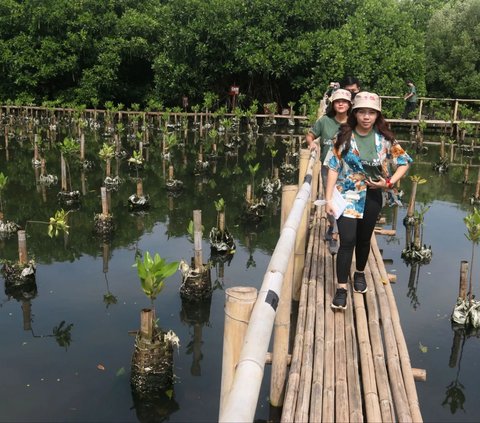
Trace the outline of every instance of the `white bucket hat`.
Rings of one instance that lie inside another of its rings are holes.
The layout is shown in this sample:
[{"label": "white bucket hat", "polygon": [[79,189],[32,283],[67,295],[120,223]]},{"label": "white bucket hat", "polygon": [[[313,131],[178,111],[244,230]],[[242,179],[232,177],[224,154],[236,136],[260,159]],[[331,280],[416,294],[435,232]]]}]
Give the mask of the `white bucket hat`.
[{"label": "white bucket hat", "polygon": [[381,99],[377,94],[363,91],[356,94],[353,103],[352,110],[360,108],[369,108],[381,112]]},{"label": "white bucket hat", "polygon": [[338,89],[333,92],[331,97],[330,100],[333,104],[334,101],[342,99],[347,101],[351,102],[351,93],[348,91],[344,89]]}]

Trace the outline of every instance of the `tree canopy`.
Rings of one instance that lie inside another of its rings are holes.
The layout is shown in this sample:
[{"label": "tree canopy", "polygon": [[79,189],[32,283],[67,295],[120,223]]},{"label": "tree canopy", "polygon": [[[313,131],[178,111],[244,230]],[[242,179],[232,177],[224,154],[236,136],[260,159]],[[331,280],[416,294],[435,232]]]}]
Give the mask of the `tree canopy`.
[{"label": "tree canopy", "polygon": [[[473,47],[478,38],[480,0],[457,1],[435,0],[181,0],[80,0],[76,2],[61,0],[0,0],[0,100],[40,104],[47,102],[83,104],[90,106],[102,106],[108,101],[126,104],[160,104],[180,107],[184,94],[191,99],[190,104],[200,103],[206,92],[215,92],[221,102],[227,102],[229,85],[238,84],[247,101],[276,102],[280,105],[319,96],[329,82],[350,74],[360,78],[363,87],[388,95],[403,95],[405,78],[413,78],[421,95],[428,89],[444,95],[471,95],[470,85],[478,80],[478,51]],[[448,58],[437,75],[429,62],[437,60]],[[451,31],[454,26],[463,30]],[[467,72],[461,79],[459,72]],[[426,39],[428,57],[425,52]]]}]

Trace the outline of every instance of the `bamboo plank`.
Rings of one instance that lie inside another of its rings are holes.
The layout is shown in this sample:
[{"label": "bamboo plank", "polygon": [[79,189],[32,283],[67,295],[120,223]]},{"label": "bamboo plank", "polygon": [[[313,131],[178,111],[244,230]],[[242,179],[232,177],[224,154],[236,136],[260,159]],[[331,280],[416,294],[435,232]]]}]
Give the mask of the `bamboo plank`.
[{"label": "bamboo plank", "polygon": [[[345,337],[347,356],[347,374],[348,386],[349,408],[350,412],[349,417],[349,422],[359,423],[364,421],[360,384],[357,342],[354,324],[353,311],[353,307],[347,307],[345,314]],[[353,304],[353,299],[349,291],[347,300],[349,304]]]},{"label": "bamboo plank", "polygon": [[335,289],[335,279],[332,255],[326,254],[325,279],[325,330],[324,363],[325,363],[324,372],[323,400],[322,409],[322,421],[330,422],[334,421],[335,415],[335,406],[334,365],[334,359],[335,355],[334,346],[334,312],[330,307]]},{"label": "bamboo plank", "polygon": [[350,413],[349,408],[348,393],[346,364],[347,360],[346,353],[345,330],[345,312],[334,312],[334,323],[335,333],[334,337],[335,353],[335,418],[337,422],[347,422]]},{"label": "bamboo plank", "polygon": [[394,401],[398,421],[403,422],[411,422],[412,420],[404,383],[400,366],[400,362],[392,320],[387,296],[385,291],[383,282],[388,283],[388,279],[383,280],[377,267],[374,254],[370,254],[368,260],[373,279],[375,284],[382,322],[383,330],[383,337],[385,345],[386,356],[386,360],[390,378],[390,384]]},{"label": "bamboo plank", "polygon": [[379,314],[376,299],[376,292],[370,269],[368,265],[365,270],[365,274],[367,282],[368,290],[365,296],[368,312],[368,320],[369,330],[375,369],[376,380],[379,397],[380,410],[382,414],[382,422],[391,422],[395,421],[395,415],[389,383],[387,369],[385,363],[385,358],[381,332]]},{"label": "bamboo plank", "polygon": [[392,320],[396,337],[400,358],[402,371],[405,382],[405,386],[408,398],[412,418],[414,422],[422,422],[423,420],[420,409],[416,388],[409,356],[403,332],[401,326],[398,311],[391,286],[388,282],[387,272],[383,263],[376,238],[372,236],[372,241],[371,246],[380,272],[382,276],[382,281],[385,280],[385,290],[389,303],[389,308],[392,315]]},{"label": "bamboo plank", "polygon": [[[316,282],[317,283],[316,298],[315,334],[314,345],[314,362],[311,393],[311,401],[310,406],[309,421],[314,422],[322,421],[323,386],[324,368],[325,318],[325,303],[324,299],[325,285],[325,278],[326,244],[320,239],[318,247],[319,253],[319,259]],[[320,234],[323,234],[325,229],[325,219],[321,219]],[[320,213],[319,209],[316,213]]]},{"label": "bamboo plank", "polygon": [[[297,321],[296,332],[293,349],[291,365],[287,385],[283,409],[282,411],[281,422],[291,422],[294,420],[295,408],[297,401],[299,387],[301,367],[305,321],[306,315],[306,298],[308,290],[308,282],[309,270],[307,265],[304,271],[304,278],[305,283],[302,283],[300,294],[300,298]],[[305,261],[306,263],[310,263],[313,250],[314,229],[312,230],[309,239]],[[314,228],[318,223],[318,219],[314,219]]]},{"label": "bamboo plank", "polygon": [[375,376],[375,372],[368,330],[368,326],[363,294],[357,293],[353,293],[353,299],[356,322],[357,336],[359,348],[363,389],[363,394],[367,421],[372,422],[380,422],[382,418],[380,408]]},{"label": "bamboo plank", "polygon": [[[313,355],[315,323],[316,289],[316,279],[318,263],[318,246],[320,243],[320,231],[317,226],[313,232],[313,245],[312,258],[310,262],[310,269],[308,283],[307,307],[304,338],[302,365],[300,380],[300,388],[298,396],[295,417],[295,421],[300,422],[308,421],[309,410],[313,368]],[[324,226],[320,223],[320,227]]]}]

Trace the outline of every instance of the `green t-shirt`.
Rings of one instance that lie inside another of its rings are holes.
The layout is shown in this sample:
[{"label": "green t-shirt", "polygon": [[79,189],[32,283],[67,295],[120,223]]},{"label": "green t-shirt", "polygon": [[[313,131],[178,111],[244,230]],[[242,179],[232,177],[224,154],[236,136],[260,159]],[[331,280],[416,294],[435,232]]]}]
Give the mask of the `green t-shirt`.
[{"label": "green t-shirt", "polygon": [[326,156],[332,145],[332,140],[337,133],[341,124],[333,118],[325,115],[318,119],[310,130],[310,132],[314,134],[315,138],[319,137],[320,139],[321,152],[320,161],[322,164]]},{"label": "green t-shirt", "polygon": [[417,102],[416,88],[415,86],[411,86],[410,88],[409,86],[409,94],[412,93],[414,94],[405,101],[409,102]]},{"label": "green t-shirt", "polygon": [[377,181],[382,174],[382,168],[381,163],[376,150],[375,139],[375,133],[372,129],[367,135],[363,136],[354,131],[355,138],[359,152],[360,160],[365,172],[366,176],[371,178],[373,181]]}]

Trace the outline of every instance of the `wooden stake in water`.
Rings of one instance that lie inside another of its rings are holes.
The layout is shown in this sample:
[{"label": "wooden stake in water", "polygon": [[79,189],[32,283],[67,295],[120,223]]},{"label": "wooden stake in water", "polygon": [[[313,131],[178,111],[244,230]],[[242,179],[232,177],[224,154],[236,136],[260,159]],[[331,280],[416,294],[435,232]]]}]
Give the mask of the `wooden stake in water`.
[{"label": "wooden stake in water", "polygon": [[26,234],[25,230],[20,230],[17,232],[18,242],[19,264],[24,265],[28,263],[28,259],[26,241]]},{"label": "wooden stake in water", "polygon": [[85,159],[85,136],[84,132],[82,128],[79,128],[80,132],[80,160],[83,162]]},{"label": "wooden stake in water", "polygon": [[193,210],[194,234],[194,261],[195,269],[201,272],[203,271],[202,243],[202,214],[201,210]]},{"label": "wooden stake in water", "polygon": [[136,190],[136,194],[139,198],[144,196],[143,188],[143,184],[142,179],[137,179]]},{"label": "wooden stake in water", "polygon": [[101,187],[101,195],[102,211],[102,215],[105,217],[109,215],[108,200],[107,196],[107,192],[106,187]]},{"label": "wooden stake in water", "polygon": [[67,191],[67,184],[66,167],[66,163],[62,152],[61,155],[61,187],[62,191]]},{"label": "wooden stake in water", "polygon": [[467,278],[469,265],[469,261],[463,260],[461,262],[460,271],[459,292],[458,297],[465,301],[466,300],[467,286]]}]

